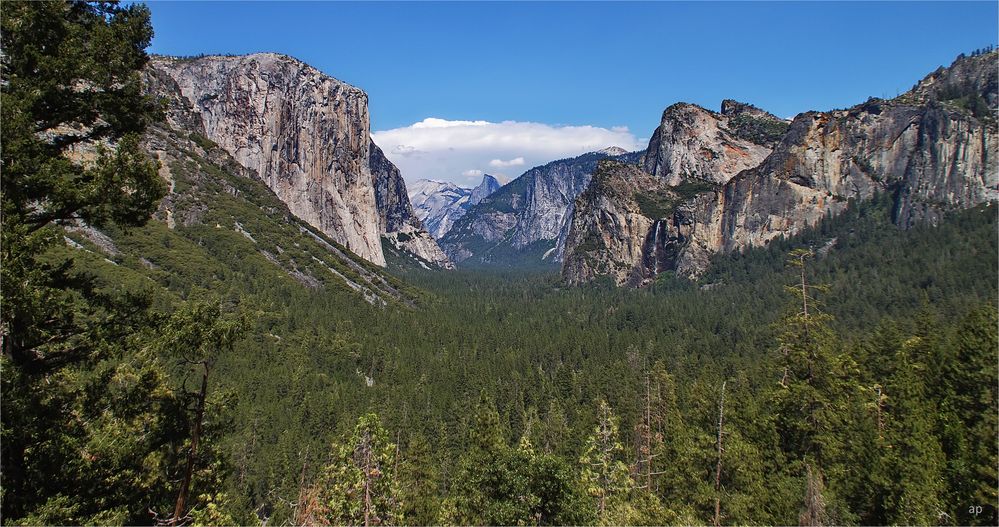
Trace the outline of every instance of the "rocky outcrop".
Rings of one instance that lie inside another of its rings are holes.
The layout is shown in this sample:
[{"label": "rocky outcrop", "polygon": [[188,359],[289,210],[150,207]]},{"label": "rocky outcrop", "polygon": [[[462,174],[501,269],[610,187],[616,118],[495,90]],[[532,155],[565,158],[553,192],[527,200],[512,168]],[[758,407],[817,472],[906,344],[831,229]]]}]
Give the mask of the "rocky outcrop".
[{"label": "rocky outcrop", "polygon": [[[894,198],[894,221],[903,228],[920,221],[934,221],[947,209],[968,207],[999,199],[999,139],[996,122],[996,52],[981,56],[960,58],[952,67],[934,72],[906,94],[892,100],[873,100],[846,110],[804,113],[796,117],[763,161],[730,177],[704,177],[688,154],[696,141],[686,134],[674,132],[687,124],[706,121],[677,117],[681,125],[659,126],[643,165],[656,180],[650,181],[630,175],[640,188],[620,177],[608,177],[603,192],[593,189],[580,197],[569,237],[564,277],[575,284],[606,274],[620,284],[642,285],[666,269],[691,278],[704,271],[712,254],[765,244],[776,237],[791,235],[829,215],[843,211],[851,199],[868,199],[876,193],[890,193]],[[768,128],[757,123],[731,135],[765,143]],[[738,162],[705,155],[706,163],[698,166],[719,169],[707,174],[723,174]],[[746,114],[746,106],[725,101],[722,114]],[[706,130],[727,144],[729,131],[718,132],[709,120]],[[634,216],[634,203],[645,203],[644,221]],[[631,239],[627,242],[593,244],[589,241]],[[632,253],[635,246],[643,247],[640,259]],[[759,120],[758,109],[749,114]]]},{"label": "rocky outcrop", "polygon": [[752,133],[757,129],[762,133],[769,128],[780,134],[787,128],[787,123],[752,106],[727,100],[722,104],[722,113],[715,113],[695,105],[683,103],[674,104],[664,111],[660,125],[652,135],[643,163],[646,171],[673,186],[696,180],[719,184],[724,184],[739,172],[759,165],[770,153],[774,142],[772,134]]},{"label": "rocky outcrop", "polygon": [[209,56],[190,59],[155,57],[150,61],[150,77],[163,85],[174,84],[184,99],[170,104],[186,106],[200,123],[171,123],[180,129],[191,130],[195,124],[203,135],[225,150],[263,182],[290,208],[291,212],[364,259],[385,266],[380,237],[396,228],[414,227],[403,184],[394,166],[377,151],[372,159],[367,95],[361,90],[326,75],[293,58],[271,52],[241,56]]},{"label": "rocky outcrop", "polygon": [[[511,265],[518,264],[535,265],[560,261],[575,199],[587,186],[598,161],[612,156],[606,151],[588,153],[577,157],[555,161],[529,170],[468,211],[441,240],[442,248],[453,261],[476,265],[490,264]],[[619,155],[615,158],[637,162],[640,153]],[[621,149],[610,151],[617,154]]]},{"label": "rocky outcrop", "polygon": [[429,233],[436,239],[442,238],[453,227],[454,223],[466,213],[471,206],[477,204],[503,186],[493,176],[485,174],[479,185],[472,189],[462,187],[450,182],[431,180],[420,180],[411,185],[409,197],[415,209],[416,216],[423,221]]}]

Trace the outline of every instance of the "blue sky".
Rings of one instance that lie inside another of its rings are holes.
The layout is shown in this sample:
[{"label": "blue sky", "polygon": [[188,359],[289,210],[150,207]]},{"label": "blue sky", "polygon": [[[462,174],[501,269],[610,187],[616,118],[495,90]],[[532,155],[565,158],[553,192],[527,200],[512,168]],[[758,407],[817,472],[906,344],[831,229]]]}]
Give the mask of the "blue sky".
[{"label": "blue sky", "polygon": [[[699,3],[478,3],[169,2],[149,1],[156,34],[150,52],[172,55],[274,51],[291,55],[367,91],[376,142],[397,141],[385,150],[410,180],[439,172],[438,178],[470,183],[481,170],[515,176],[546,155],[575,151],[558,143],[577,141],[579,151],[601,141],[633,142],[628,147],[646,142],[666,106],[681,100],[716,109],[724,97],[749,102],[786,118],[802,111],[846,107],[872,96],[894,96],[940,65],[949,64],[957,54],[997,43],[999,11],[997,2]],[[481,141],[481,135],[528,134],[520,154],[517,145],[462,157],[420,150],[420,145],[440,144],[424,135],[448,130],[446,141]],[[555,144],[551,152],[530,150],[530,141]],[[541,127],[490,127],[508,121]],[[431,125],[412,127],[432,117]],[[410,163],[423,152],[422,163]]]}]

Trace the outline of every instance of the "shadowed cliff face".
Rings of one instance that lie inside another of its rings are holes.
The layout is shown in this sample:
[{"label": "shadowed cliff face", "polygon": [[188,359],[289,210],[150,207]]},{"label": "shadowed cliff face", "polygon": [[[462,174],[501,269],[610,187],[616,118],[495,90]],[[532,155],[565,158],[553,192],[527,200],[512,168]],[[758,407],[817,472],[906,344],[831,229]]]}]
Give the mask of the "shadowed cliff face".
[{"label": "shadowed cliff face", "polygon": [[371,141],[370,148],[369,166],[372,176],[379,222],[379,230],[394,247],[413,254],[433,265],[447,269],[453,269],[453,265],[421,223],[415,214],[408,195],[405,183],[398,168],[385,157],[381,149]]},{"label": "shadowed cliff face", "polygon": [[[844,211],[849,199],[868,199],[876,193],[890,193],[895,199],[894,220],[903,229],[921,221],[935,222],[947,209],[970,207],[999,199],[999,137],[995,120],[997,52],[982,56],[959,59],[952,67],[934,72],[906,94],[890,101],[873,100],[846,110],[804,113],[796,117],[777,142],[767,144],[778,128],[759,120],[758,110],[733,128],[733,119],[710,119],[711,112],[676,104],[665,112],[663,122],[653,138],[643,165],[653,180],[613,169],[602,190],[589,189],[577,201],[572,227],[581,231],[570,236],[563,274],[569,282],[581,283],[606,274],[620,284],[642,285],[666,269],[691,278],[705,271],[711,254],[764,244],[779,236],[792,234],[828,215]],[[774,149],[753,166],[731,173],[752,160],[746,153]],[[722,115],[741,114],[746,106],[726,100]],[[645,207],[643,221],[633,214],[636,203],[661,203],[662,207]],[[758,143],[756,147],[736,144],[731,135]],[[629,240],[594,246],[589,240]]]},{"label": "shadowed cliff face", "polygon": [[[338,81],[293,58],[271,53],[232,57],[212,56],[193,59],[154,58],[150,65],[155,77],[169,76],[200,120],[203,134],[226,151],[268,185],[281,200],[288,205],[292,213],[367,260],[385,266],[380,236],[401,229],[419,231],[419,222],[413,217],[399,172],[377,151],[372,158],[367,97],[362,90]],[[433,262],[443,255],[438,253],[419,255]],[[424,248],[432,253],[433,241]]]}]

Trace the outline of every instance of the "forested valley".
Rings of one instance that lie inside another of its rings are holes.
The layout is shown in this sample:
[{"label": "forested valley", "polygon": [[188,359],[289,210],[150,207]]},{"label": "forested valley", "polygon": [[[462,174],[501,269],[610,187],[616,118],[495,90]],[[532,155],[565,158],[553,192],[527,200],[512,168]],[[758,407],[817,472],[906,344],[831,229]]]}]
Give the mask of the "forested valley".
[{"label": "forested valley", "polygon": [[[554,269],[433,271],[397,264],[378,280],[391,295],[375,302],[334,280],[315,287],[291,276],[296,260],[356,277],[383,270],[310,257],[336,245],[299,227],[260,183],[226,169],[203,138],[182,138],[189,161],[172,166],[174,183],[211,203],[201,223],[171,227],[153,216],[167,189],[139,142],[163,111],[142,92],[140,75],[151,31],[143,5],[6,3],[3,10],[2,449],[2,520],[3,524],[326,525],[997,524],[998,456],[997,214],[994,204],[950,213],[939,222],[902,230],[893,224],[890,195],[856,203],[801,234],[739,253],[717,256],[697,282],[665,274],[646,289],[623,289],[606,282],[570,288]],[[85,142],[104,144],[84,164],[73,146]],[[288,254],[258,251],[266,243],[282,243]],[[80,225],[99,227],[103,238]]]}]

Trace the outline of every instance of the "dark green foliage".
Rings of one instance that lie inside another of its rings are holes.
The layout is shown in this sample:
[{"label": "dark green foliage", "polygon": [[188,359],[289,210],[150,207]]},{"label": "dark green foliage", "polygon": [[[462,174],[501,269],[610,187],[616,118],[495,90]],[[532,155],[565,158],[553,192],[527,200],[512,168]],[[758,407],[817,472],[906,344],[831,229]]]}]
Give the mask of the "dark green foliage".
[{"label": "dark green foliage", "polygon": [[678,205],[702,193],[717,190],[718,186],[714,184],[694,179],[689,179],[675,187],[671,187],[667,192],[659,194],[641,193],[636,193],[634,197],[642,214],[648,218],[661,219],[670,217]]},{"label": "dark green foliage", "polygon": [[154,104],[142,95],[138,71],[146,61],[144,50],[152,37],[148,9],[138,4],[123,8],[112,3],[7,2],[2,9],[2,138],[2,255],[3,427],[3,516],[5,522],[81,524],[86,523],[134,523],[148,520],[148,508],[168,504],[172,492],[171,471],[177,460],[175,445],[186,436],[181,400],[172,388],[165,364],[153,354],[140,350],[154,326],[147,295],[139,290],[108,287],[66,253],[57,223],[81,221],[94,225],[142,226],[165,190],[152,164],[140,149],[137,136],[156,115]]},{"label": "dark green foliage", "polygon": [[[173,191],[156,220],[143,225],[160,193],[152,168],[125,133],[91,174],[27,131],[31,119],[13,84],[4,87],[3,225],[3,520],[4,524],[140,524],[170,517],[184,476],[196,424],[202,423],[186,515],[199,524],[280,524],[307,520],[363,523],[360,488],[378,489],[369,518],[384,522],[490,524],[708,524],[717,504],[722,524],[791,524],[810,517],[845,523],[996,524],[997,220],[992,206],[951,214],[936,225],[901,231],[891,224],[887,199],[851,204],[844,214],[769,246],[714,258],[710,271],[696,283],[667,275],[645,290],[622,290],[604,284],[568,289],[551,271],[405,271],[406,283],[354,258],[298,221],[261,182],[249,178],[208,140],[155,127],[150,133],[169,147]],[[18,58],[40,53],[33,43],[65,35],[104,35],[95,14],[111,7],[55,4],[3,4],[4,51],[18,49]],[[806,249],[809,311],[785,287],[802,283],[800,269],[785,264],[794,249]],[[50,223],[75,216],[103,226],[107,243],[88,230],[64,230]],[[134,45],[67,51],[87,65],[81,54],[119,52],[128,60]],[[54,80],[37,92],[57,102],[70,95]],[[721,455],[718,448],[720,387],[726,385]],[[135,111],[146,102],[135,99],[116,109],[94,103],[102,112]],[[689,199],[710,186],[673,188],[677,199]],[[122,32],[141,45],[148,32],[130,24]],[[54,204],[82,204],[65,218],[45,219],[64,210]],[[132,5],[120,20],[141,20],[145,9]],[[25,37],[19,16],[47,35]],[[210,365],[204,399],[197,389]],[[66,15],[91,27],[80,33]],[[118,186],[145,186],[135,195]]]},{"label": "dark green foliage", "polygon": [[938,90],[937,95],[940,101],[966,110],[979,119],[991,121],[995,119],[994,111],[988,107],[988,103],[982,95],[973,90],[969,90],[960,85],[951,84],[943,87]]},{"label": "dark green foliage", "polygon": [[772,144],[780,141],[789,128],[790,123],[773,118],[757,117],[745,113],[735,116],[730,122],[730,126],[734,131],[734,135],[758,144]]},{"label": "dark green foliage", "polygon": [[577,485],[572,468],[561,458],[551,454],[539,453],[525,437],[516,448],[507,444],[499,414],[490,399],[483,396],[476,411],[474,424],[470,430],[466,453],[461,460],[458,476],[450,492],[451,496],[444,505],[440,519],[443,523],[455,523],[465,525],[565,525],[586,523],[588,516],[581,491]]},{"label": "dark green foliage", "polygon": [[[640,193],[636,193],[634,197],[639,207],[640,212],[648,218],[659,219],[667,218],[672,215],[676,203],[668,196],[661,196],[656,194]],[[588,249],[592,249],[584,242],[578,250],[586,251]]]},{"label": "dark green foliage", "polygon": [[202,148],[206,150],[217,148],[217,144],[200,134],[192,132],[189,137],[193,142]]}]

